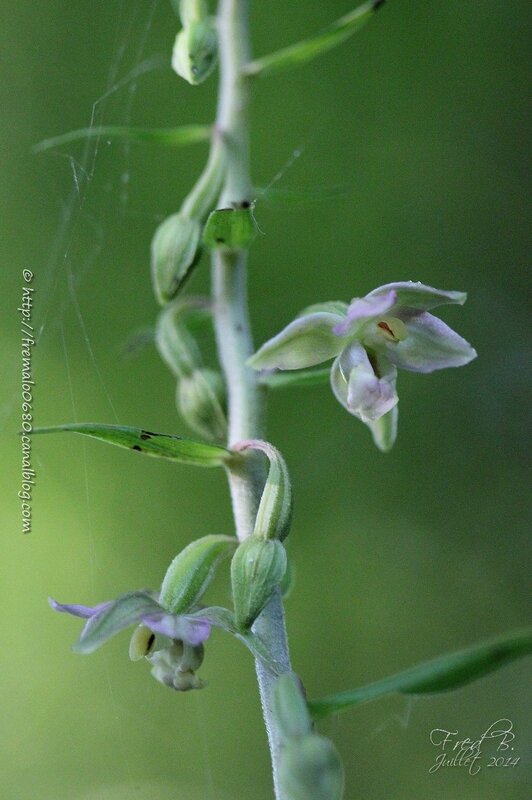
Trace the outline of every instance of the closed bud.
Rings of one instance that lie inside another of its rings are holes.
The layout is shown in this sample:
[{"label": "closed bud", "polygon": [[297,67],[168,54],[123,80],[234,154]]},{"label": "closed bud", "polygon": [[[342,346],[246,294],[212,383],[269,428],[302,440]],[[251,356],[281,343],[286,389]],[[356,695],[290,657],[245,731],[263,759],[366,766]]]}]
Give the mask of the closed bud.
[{"label": "closed bud", "polygon": [[210,16],[202,19],[197,19],[189,24],[180,31],[175,40],[172,57],[172,66],[175,72],[192,85],[196,85],[204,81],[214,69],[217,59],[217,34],[214,20]]},{"label": "closed bud", "polygon": [[231,564],[231,578],[233,599],[236,623],[240,629],[248,629],[253,623],[271,598],[275,590],[283,579],[287,565],[287,559],[286,552],[282,544],[277,540],[266,540],[253,535],[241,542],[234,555]]},{"label": "closed bud", "polygon": [[237,540],[233,537],[218,535],[208,535],[190,543],[172,561],[163,580],[159,597],[159,602],[172,613],[177,614],[183,613],[198,603],[210,583],[221,560],[236,548]]},{"label": "closed bud", "polygon": [[338,752],[330,740],[320,735],[311,733],[304,736],[289,740],[281,750],[279,769],[279,780],[282,796],[288,800],[342,800],[344,785],[344,774],[342,764]]},{"label": "closed bud", "polygon": [[176,400],[179,411],[186,423],[195,431],[205,438],[214,441],[222,441],[226,438],[227,430],[227,423],[225,411],[225,385],[221,374],[209,368],[195,369],[190,375],[182,377],[178,382]]},{"label": "closed bud", "polygon": [[179,377],[191,374],[194,369],[202,365],[202,358],[196,341],[190,330],[195,318],[205,317],[206,313],[205,303],[202,298],[188,298],[180,298],[165,307],[160,313],[157,321],[155,341],[159,354],[174,374]]},{"label": "closed bud", "polygon": [[172,299],[177,293],[199,258],[200,252],[201,222],[182,213],[177,213],[170,216],[159,225],[153,237],[151,248],[151,264],[153,288],[158,302],[163,305]]}]

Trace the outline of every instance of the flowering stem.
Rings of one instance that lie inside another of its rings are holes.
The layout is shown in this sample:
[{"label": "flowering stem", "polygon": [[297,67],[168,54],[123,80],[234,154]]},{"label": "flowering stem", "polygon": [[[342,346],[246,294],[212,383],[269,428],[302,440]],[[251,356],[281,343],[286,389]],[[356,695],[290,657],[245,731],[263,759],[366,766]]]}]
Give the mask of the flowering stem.
[{"label": "flowering stem", "polygon": [[[265,409],[263,389],[259,386],[255,372],[245,365],[253,350],[247,300],[246,250],[225,252],[219,249],[213,252],[212,286],[214,317],[218,350],[228,389],[229,446],[243,440],[263,437]],[[249,202],[252,198],[249,168],[248,80],[243,73],[243,66],[250,61],[249,31],[248,24],[249,0],[220,0],[218,19],[220,66],[220,88],[216,129],[224,141],[227,154],[227,174],[220,201],[220,207]],[[238,539],[244,539],[252,533],[259,500],[264,483],[264,474],[256,453],[251,453],[228,468],[228,476]],[[281,597],[277,594],[255,622],[254,631],[260,637],[282,669],[290,670],[288,650]],[[272,691],[274,675],[257,660],[256,669],[264,717],[271,753],[276,800],[283,800],[277,779],[280,736],[272,712]]]}]

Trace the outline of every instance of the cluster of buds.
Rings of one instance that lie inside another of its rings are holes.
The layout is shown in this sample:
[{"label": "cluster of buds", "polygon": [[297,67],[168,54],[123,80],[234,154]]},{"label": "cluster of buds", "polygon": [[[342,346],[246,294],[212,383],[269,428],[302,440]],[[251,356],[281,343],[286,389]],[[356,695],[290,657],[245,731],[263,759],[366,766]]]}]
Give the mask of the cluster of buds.
[{"label": "cluster of buds", "polygon": [[203,437],[211,441],[221,442],[225,440],[227,431],[226,408],[226,393],[224,381],[220,372],[205,366],[197,343],[191,332],[191,327],[195,324],[203,322],[210,317],[207,304],[200,298],[179,299],[167,305],[159,315],[156,331],[156,344],[161,356],[177,378],[176,401],[177,407],[182,417],[189,426]]},{"label": "cluster of buds", "polygon": [[201,257],[202,234],[205,223],[209,215],[214,208],[220,192],[225,172],[225,153],[221,137],[213,131],[213,139],[207,164],[196,183],[183,202],[179,211],[166,218],[156,229],[151,246],[151,269],[153,289],[158,302],[163,306],[174,298],[182,287]]}]

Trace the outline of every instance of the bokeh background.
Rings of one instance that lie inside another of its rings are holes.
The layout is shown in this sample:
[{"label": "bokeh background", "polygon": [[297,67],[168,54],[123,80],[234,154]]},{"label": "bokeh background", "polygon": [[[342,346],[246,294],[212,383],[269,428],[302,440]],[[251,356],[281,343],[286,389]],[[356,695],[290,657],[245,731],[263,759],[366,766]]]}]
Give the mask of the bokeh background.
[{"label": "bokeh background", "polygon": [[[530,348],[525,272],[528,231],[526,172],[529,3],[396,1],[350,42],[306,68],[258,83],[253,98],[253,175],[258,188],[283,175],[256,205],[262,235],[253,247],[250,270],[250,300],[257,343],[272,335],[306,304],[361,295],[386,281],[408,279],[470,292],[466,307],[444,309],[442,316],[477,347],[479,358],[467,368],[426,376],[400,374],[400,433],[395,449],[387,457],[376,451],[364,426],[344,412],[326,388],[278,392],[270,401],[269,437],[284,451],[293,477],[296,511],[289,547],[297,579],[287,607],[293,662],[314,697],[367,682],[450,649],[527,624],[529,473],[527,469],[527,358]],[[76,436],[34,440],[33,532],[22,537],[19,506],[20,342],[18,316],[23,267],[35,272],[35,321],[43,331],[34,353],[35,421],[42,425],[75,420],[129,423],[167,432],[186,431],[173,406],[173,381],[150,346],[125,359],[123,349],[132,333],[152,326],[157,311],[147,274],[149,243],[156,223],[176,209],[205,161],[202,144],[182,151],[106,142],[77,143],[37,156],[30,149],[40,139],[91,124],[174,125],[212,120],[217,81],[193,89],[173,75],[167,62],[177,24],[168,1],[36,2],[2,3],[2,217],[4,232],[2,283],[2,483],[3,489],[1,798],[8,800],[222,800],[271,797],[268,757],[250,656],[222,633],[213,636],[202,671],[208,690],[175,696],[151,680],[145,665],[128,662],[126,633],[89,658],[68,649],[80,630],[76,621],[51,614],[45,597],[92,603],[144,585],[157,587],[171,558],[194,537],[233,530],[223,474],[144,459]],[[523,800],[529,796],[532,734],[526,688],[530,665],[521,662],[454,694],[412,701],[394,696],[325,722],[320,728],[335,740],[347,764],[347,799]],[[428,774],[435,755],[428,733],[438,726],[475,738],[501,716],[513,721],[520,764],[512,769],[484,769],[474,778],[458,767]],[[253,50],[260,55],[312,32],[353,7],[345,0],[270,1],[253,3]],[[228,603],[227,572],[210,591],[213,602]],[[208,264],[203,261],[189,289],[208,290]],[[285,170],[295,149],[302,154]]]}]

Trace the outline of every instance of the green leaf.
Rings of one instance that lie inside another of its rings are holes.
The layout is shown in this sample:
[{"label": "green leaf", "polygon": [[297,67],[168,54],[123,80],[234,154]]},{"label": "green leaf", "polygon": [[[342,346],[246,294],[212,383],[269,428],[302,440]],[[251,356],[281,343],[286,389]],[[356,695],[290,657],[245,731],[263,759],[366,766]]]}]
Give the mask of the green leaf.
[{"label": "green leaf", "polygon": [[306,63],[339,45],[349,38],[363,26],[373,15],[376,10],[383,4],[385,0],[370,0],[336,21],[319,33],[314,36],[251,62],[244,68],[245,74],[262,76],[274,74],[279,71]]},{"label": "green leaf", "polygon": [[304,691],[299,677],[294,672],[286,672],[274,683],[272,708],[279,728],[285,740],[304,736],[312,732],[312,722],[304,695]]},{"label": "green leaf", "polygon": [[162,605],[174,614],[180,614],[185,612],[200,600],[212,579],[221,560],[236,548],[239,541],[234,537],[222,535],[209,535],[192,542],[186,547],[174,558],[167,571],[162,584],[159,601]]},{"label": "green leaf", "polygon": [[325,368],[311,369],[306,369],[290,372],[285,371],[260,374],[259,382],[271,389],[276,389],[325,385],[330,382],[330,367]]},{"label": "green leaf", "polygon": [[310,701],[308,705],[314,719],[318,719],[393,693],[412,694],[429,694],[456,689],[493,671],[516,659],[532,653],[532,629],[509,634],[421,664],[386,678],[356,689],[328,696],[318,700]]},{"label": "green leaf", "polygon": [[199,442],[174,435],[168,434],[155,433],[139,428],[91,423],[70,424],[34,429],[32,433],[37,434],[63,432],[72,432],[85,435],[125,448],[160,458],[164,458],[185,463],[208,467],[221,465],[227,460],[236,456],[221,446]]},{"label": "green leaf", "polygon": [[267,647],[260,638],[250,631],[243,631],[238,628],[235,621],[234,614],[228,609],[221,607],[208,607],[187,615],[187,620],[192,621],[196,619],[206,620],[212,625],[220,628],[233,635],[245,645],[255,658],[262,662],[265,667],[277,678],[283,671],[282,665],[272,656]]},{"label": "green leaf", "polygon": [[33,153],[38,153],[80,140],[99,138],[100,137],[138,143],[151,143],[169,146],[180,146],[208,141],[212,133],[211,127],[204,125],[185,125],[177,128],[133,128],[126,126],[99,126],[79,129],[46,139],[36,144],[32,149]]},{"label": "green leaf", "polygon": [[207,221],[203,236],[204,244],[211,248],[219,248],[228,250],[243,249],[249,247],[257,235],[257,226],[254,219],[251,207],[247,205],[244,207],[219,209],[212,211]]},{"label": "green leaf", "polygon": [[265,454],[269,461],[269,468],[256,516],[252,538],[284,540],[290,531],[293,510],[291,484],[287,466],[285,461],[280,451],[268,442],[258,439],[249,439],[234,445],[234,451],[239,452],[247,450],[256,450]]}]

